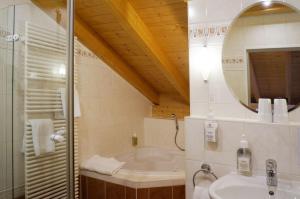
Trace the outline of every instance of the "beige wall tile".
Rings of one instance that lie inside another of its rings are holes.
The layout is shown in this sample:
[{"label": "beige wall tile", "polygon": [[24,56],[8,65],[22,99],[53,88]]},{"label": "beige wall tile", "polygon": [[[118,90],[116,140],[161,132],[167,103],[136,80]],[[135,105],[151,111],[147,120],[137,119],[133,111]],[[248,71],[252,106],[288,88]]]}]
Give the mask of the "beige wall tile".
[{"label": "beige wall tile", "polygon": [[[94,56],[90,53],[81,53],[76,59],[79,66],[79,80],[78,91],[81,97],[80,104],[81,104],[82,116],[79,120],[80,136],[80,155],[81,161],[85,160],[95,154],[109,156],[127,152],[135,149],[131,145],[131,135],[137,134],[139,141],[139,146],[143,146],[144,126],[143,118],[151,115],[151,103],[141,94],[99,59]],[[82,44],[80,50],[89,52]]]}]

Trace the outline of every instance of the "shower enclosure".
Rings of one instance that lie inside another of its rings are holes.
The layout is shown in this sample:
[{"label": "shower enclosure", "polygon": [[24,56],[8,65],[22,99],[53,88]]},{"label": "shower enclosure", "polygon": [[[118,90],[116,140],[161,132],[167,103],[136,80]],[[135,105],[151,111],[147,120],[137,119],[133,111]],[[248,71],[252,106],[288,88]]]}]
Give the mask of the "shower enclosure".
[{"label": "shower enclosure", "polygon": [[[78,190],[76,166],[74,159],[73,104],[73,41],[72,21],[68,23],[72,17],[72,0],[68,1],[64,8],[56,7],[58,13],[68,10],[67,17],[63,20],[67,21],[68,27],[61,26],[57,20],[53,19],[30,1],[22,1],[22,4],[9,4],[18,1],[0,0],[0,7],[0,199],[25,198],[31,199],[38,198],[78,198]],[[35,130],[34,124],[47,121],[47,130]],[[59,139],[53,139],[53,135],[60,136]],[[51,151],[48,146],[52,146]]]}]

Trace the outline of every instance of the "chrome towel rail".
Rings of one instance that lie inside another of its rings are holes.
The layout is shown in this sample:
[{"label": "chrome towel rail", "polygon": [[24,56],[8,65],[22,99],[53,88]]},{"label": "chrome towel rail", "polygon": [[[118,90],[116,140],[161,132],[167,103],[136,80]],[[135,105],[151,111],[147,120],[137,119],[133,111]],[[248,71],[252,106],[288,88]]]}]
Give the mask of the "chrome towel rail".
[{"label": "chrome towel rail", "polygon": [[206,175],[209,175],[213,176],[217,181],[218,177],[212,172],[211,166],[207,164],[203,163],[201,166],[201,169],[198,170],[194,173],[193,178],[193,186],[195,187],[196,182],[195,184],[196,176],[200,173],[202,173]]}]

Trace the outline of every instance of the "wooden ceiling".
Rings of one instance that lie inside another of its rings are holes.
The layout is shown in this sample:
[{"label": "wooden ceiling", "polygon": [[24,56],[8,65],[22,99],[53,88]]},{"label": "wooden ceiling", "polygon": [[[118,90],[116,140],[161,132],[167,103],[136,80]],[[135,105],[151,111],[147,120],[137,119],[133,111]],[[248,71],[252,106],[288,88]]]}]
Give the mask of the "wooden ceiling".
[{"label": "wooden ceiling", "polygon": [[289,105],[296,105],[300,103],[300,80],[299,76],[300,72],[300,51],[292,50],[274,51],[271,50],[263,52],[249,52],[250,61],[251,79],[252,99],[257,102],[259,98],[270,98],[272,99],[280,97],[288,99]]},{"label": "wooden ceiling", "polygon": [[[188,104],[189,100],[188,69],[188,33],[187,4],[182,0],[76,0],[76,9],[75,32],[79,40],[125,79],[130,83],[155,104],[160,104],[160,95],[180,96],[179,99]],[[60,7],[63,0],[56,1],[52,0],[31,0],[38,6],[54,17],[55,11]]]}]

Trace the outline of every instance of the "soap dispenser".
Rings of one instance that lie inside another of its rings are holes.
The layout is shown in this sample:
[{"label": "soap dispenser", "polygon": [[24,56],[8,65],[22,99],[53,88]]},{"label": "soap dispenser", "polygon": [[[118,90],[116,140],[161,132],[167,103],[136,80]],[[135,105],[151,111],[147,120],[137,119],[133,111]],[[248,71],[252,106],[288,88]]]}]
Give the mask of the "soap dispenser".
[{"label": "soap dispenser", "polygon": [[249,176],[253,175],[252,174],[252,154],[250,148],[249,150],[248,140],[247,142],[246,137],[243,133],[241,140],[240,141],[240,147],[237,151],[237,170],[240,175]]}]

